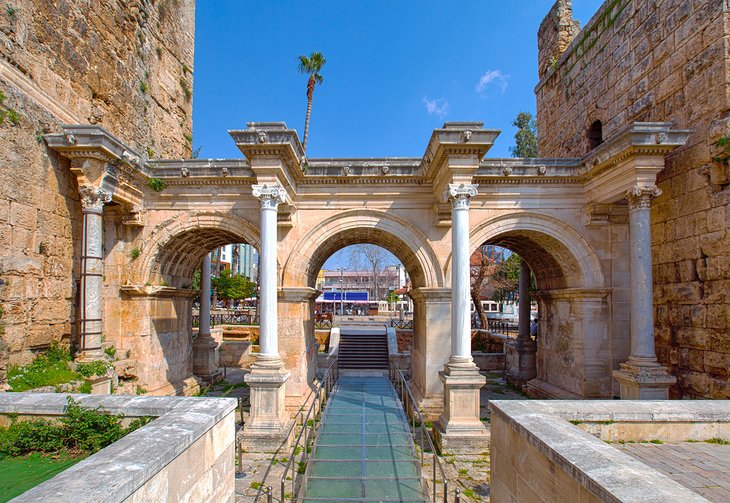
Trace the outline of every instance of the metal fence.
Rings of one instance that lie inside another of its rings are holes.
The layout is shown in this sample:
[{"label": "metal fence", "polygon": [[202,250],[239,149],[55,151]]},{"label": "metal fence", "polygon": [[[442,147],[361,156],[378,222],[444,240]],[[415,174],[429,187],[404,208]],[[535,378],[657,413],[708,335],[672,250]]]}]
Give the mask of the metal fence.
[{"label": "metal fence", "polygon": [[390,326],[397,329],[406,330],[413,330],[414,326],[413,320],[408,320],[390,319]]},{"label": "metal fence", "polygon": [[[258,315],[231,313],[224,314],[210,314],[210,323],[211,327],[218,325],[245,325],[258,326],[260,319]],[[192,315],[192,321],[193,327],[199,327],[200,323],[200,315]]]},{"label": "metal fence", "polygon": [[[492,332],[508,335],[518,335],[518,324],[516,323],[493,319],[487,319],[488,325],[486,329]],[[481,321],[478,317],[472,317],[472,329],[483,329]]]}]

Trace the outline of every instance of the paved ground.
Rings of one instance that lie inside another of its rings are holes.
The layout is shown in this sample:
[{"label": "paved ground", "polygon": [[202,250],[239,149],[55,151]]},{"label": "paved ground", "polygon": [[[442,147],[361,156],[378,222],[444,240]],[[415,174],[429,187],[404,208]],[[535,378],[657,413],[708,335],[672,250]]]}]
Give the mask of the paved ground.
[{"label": "paved ground", "polygon": [[[263,491],[269,485],[274,488],[274,501],[279,501],[280,481],[289,453],[278,452],[262,454],[244,453],[241,460],[241,472],[236,475],[236,503],[248,503],[257,501],[263,503],[267,501]],[[438,457],[451,486],[452,499],[454,491],[458,486],[462,495],[461,502],[489,502],[489,456],[487,452],[477,456],[452,456]],[[488,424],[489,417],[488,404],[490,399],[526,399],[525,395],[506,384],[502,373],[486,373],[487,384],[481,393],[481,419]],[[243,380],[244,372],[229,369],[224,383],[220,383],[209,390],[207,394],[211,396],[240,396],[248,401],[248,387],[230,387]],[[432,490],[433,461],[431,453],[426,453],[423,470],[426,475],[430,490]],[[442,489],[441,474],[437,473],[438,495]]]},{"label": "paved ground", "polygon": [[616,447],[645,464],[668,476],[679,483],[709,500],[718,503],[725,503],[730,502],[730,445],[721,445],[703,442],[684,442],[659,444],[647,443],[615,444]]}]

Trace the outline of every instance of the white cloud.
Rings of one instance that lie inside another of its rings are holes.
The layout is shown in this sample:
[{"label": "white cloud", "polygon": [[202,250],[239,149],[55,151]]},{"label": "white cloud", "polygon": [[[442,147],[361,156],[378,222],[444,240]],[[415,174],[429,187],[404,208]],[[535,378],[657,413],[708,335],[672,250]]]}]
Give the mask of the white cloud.
[{"label": "white cloud", "polygon": [[448,101],[444,98],[440,98],[430,99],[424,96],[422,101],[429,115],[435,115],[441,118],[445,117],[448,113],[450,108]]},{"label": "white cloud", "polygon": [[508,83],[509,75],[504,74],[501,70],[497,69],[498,70],[487,70],[480,78],[478,83],[475,87],[475,91],[480,94],[483,94],[486,89],[490,84],[494,83],[500,86],[503,94],[506,90]]}]

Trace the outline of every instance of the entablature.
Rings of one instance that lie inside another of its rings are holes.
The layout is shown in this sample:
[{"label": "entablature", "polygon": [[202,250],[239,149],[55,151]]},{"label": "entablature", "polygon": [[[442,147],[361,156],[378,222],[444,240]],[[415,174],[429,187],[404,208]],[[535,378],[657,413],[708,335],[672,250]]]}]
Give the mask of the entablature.
[{"label": "entablature", "polygon": [[62,125],[62,133],[45,135],[45,140],[48,147],[71,161],[71,170],[77,177],[79,185],[89,184],[112,193],[112,201],[124,203],[137,207],[143,203],[143,186],[150,177],[149,169],[145,158],[100,126],[94,125]]},{"label": "entablature", "polygon": [[665,168],[665,157],[675,149],[685,144],[692,131],[672,129],[672,122],[635,122],[626,126],[582,158],[583,167],[579,172],[584,181],[589,200],[598,203],[611,203],[623,199],[624,195],[631,187],[639,185],[652,185],[656,183],[656,175]]}]

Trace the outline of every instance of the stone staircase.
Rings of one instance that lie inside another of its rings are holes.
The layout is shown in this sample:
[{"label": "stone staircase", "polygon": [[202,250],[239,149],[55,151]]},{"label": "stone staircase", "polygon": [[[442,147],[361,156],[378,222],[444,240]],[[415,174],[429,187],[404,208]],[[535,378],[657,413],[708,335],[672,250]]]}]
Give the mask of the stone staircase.
[{"label": "stone staircase", "polygon": [[341,326],[338,356],[338,362],[340,370],[371,371],[387,371],[389,366],[388,342],[385,327],[357,327]]}]

